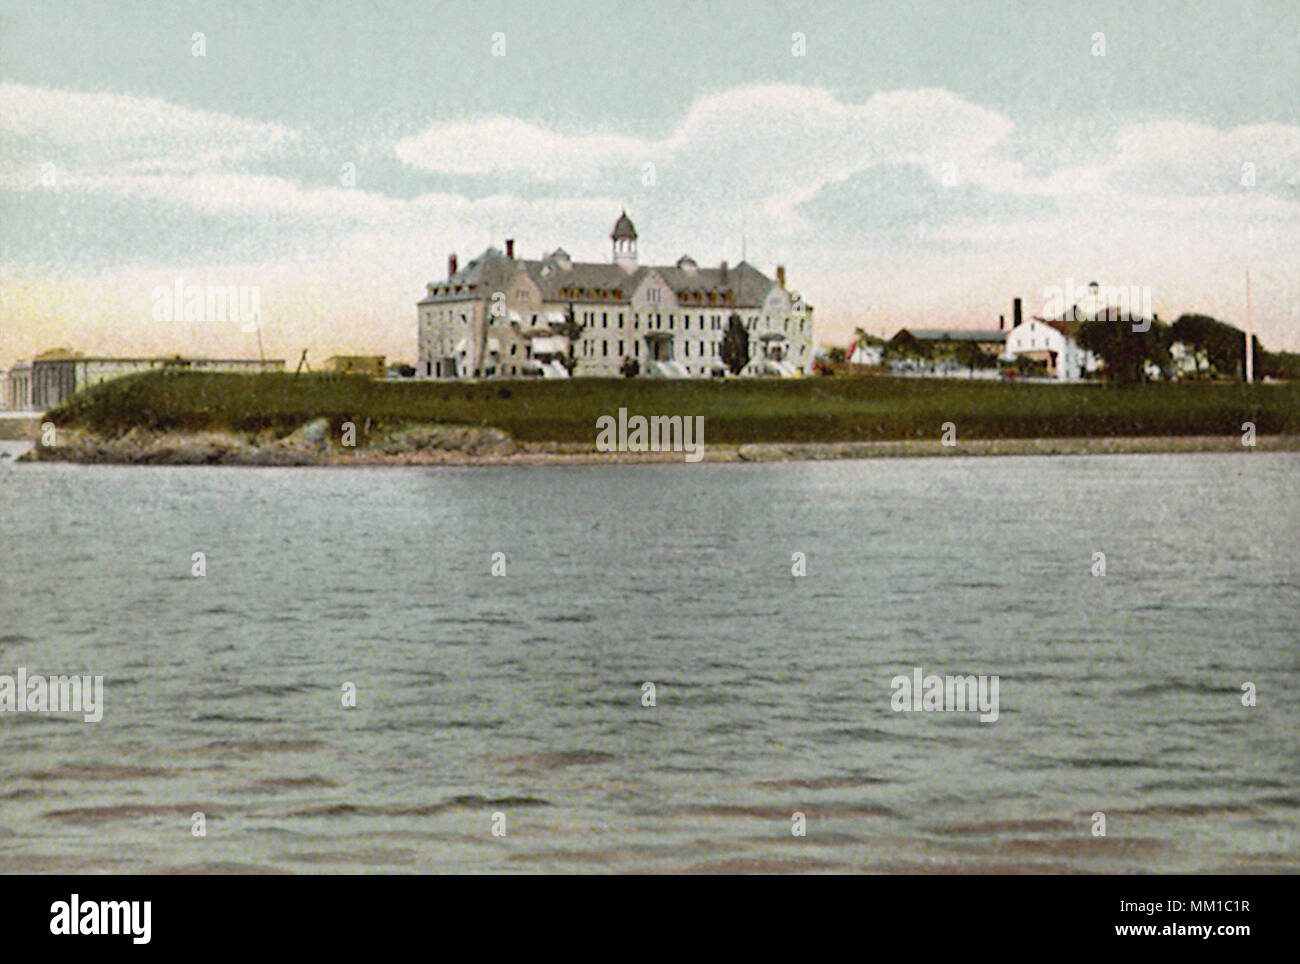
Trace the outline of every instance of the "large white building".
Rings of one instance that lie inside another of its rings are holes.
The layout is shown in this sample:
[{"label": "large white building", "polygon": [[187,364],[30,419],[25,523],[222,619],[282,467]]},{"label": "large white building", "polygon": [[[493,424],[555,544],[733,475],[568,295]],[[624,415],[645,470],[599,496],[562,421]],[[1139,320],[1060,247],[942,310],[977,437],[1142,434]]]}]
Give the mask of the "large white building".
[{"label": "large white building", "polygon": [[638,362],[640,374],[655,377],[708,377],[723,367],[720,344],[732,313],[739,315],[749,334],[749,361],[741,374],[794,376],[812,371],[812,309],[786,288],[784,267],[777,267],[774,280],[744,261],[734,266],[702,267],[685,255],[672,266],[640,266],[637,259],[637,232],[624,212],[613,226],[610,263],[579,263],[560,248],[538,261],[515,258],[513,240],[507,240],[504,253],[493,246],[462,267],[453,253],[449,258],[447,279],[428,285],[426,296],[418,304],[418,376],[437,378],[475,377],[564,376],[569,339],[559,330],[570,307],[583,330],[575,345],[575,375],[618,376],[627,360]]},{"label": "large white building", "polygon": [[1076,381],[1099,369],[1100,361],[1094,354],[1081,348],[1076,338],[1085,316],[1076,310],[1061,319],[1047,319],[1035,317],[1015,325],[1006,335],[1004,357],[1011,358],[1022,356],[1045,363],[1048,374],[1062,381]]}]

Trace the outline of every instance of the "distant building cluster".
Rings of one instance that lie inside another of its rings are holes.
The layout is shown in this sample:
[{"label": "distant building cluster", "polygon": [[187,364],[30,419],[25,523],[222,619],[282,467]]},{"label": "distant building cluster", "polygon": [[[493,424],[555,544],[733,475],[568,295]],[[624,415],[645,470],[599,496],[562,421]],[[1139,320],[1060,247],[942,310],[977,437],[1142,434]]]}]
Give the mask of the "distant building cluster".
[{"label": "distant building cluster", "polygon": [[[1078,381],[1100,370],[1101,361],[1096,355],[1081,348],[1078,341],[1078,334],[1083,322],[1095,317],[1075,307],[1064,312],[1060,318],[1033,317],[1028,319],[1022,318],[1022,300],[1016,297],[1013,302],[1013,313],[1010,325],[1000,316],[998,329],[901,329],[893,338],[896,345],[900,339],[910,339],[931,349],[942,346],[951,348],[966,343],[973,345],[992,361],[990,374],[999,362],[1010,363],[1022,358],[1038,366],[1045,375],[1063,381]],[[885,363],[886,345],[862,345],[854,343],[846,352],[847,362],[859,365],[880,365]],[[951,362],[953,368],[963,367],[959,363]]]},{"label": "distant building cluster", "polygon": [[[433,379],[600,376],[635,375],[664,378],[703,378],[726,374],[734,366],[724,363],[723,341],[734,322],[744,330],[746,348],[728,359],[746,376],[796,377],[813,371],[813,308],[787,288],[784,265],[771,278],[746,261],[707,268],[686,255],[670,266],[639,265],[636,229],[625,211],[612,227],[610,263],[576,262],[561,248],[535,261],[516,257],[512,238],[502,251],[492,246],[462,267],[451,253],[445,280],[429,284],[418,306],[418,366],[387,366],[383,355],[335,355],[324,361],[324,371],[377,378],[418,377]],[[285,360],[89,356],[61,347],[20,362],[0,374],[0,410],[45,412],[79,391],[111,379],[155,369],[176,368],[216,372],[283,372]]]},{"label": "distant building cluster", "polygon": [[[493,246],[461,267],[454,253],[450,255],[445,279],[428,285],[426,295],[418,304],[418,376],[427,378],[568,377],[571,348],[573,375],[618,376],[632,368],[641,376],[674,378],[707,377],[724,372],[720,344],[734,314],[749,336],[749,358],[740,375],[797,376],[812,371],[812,309],[786,288],[784,266],[771,279],[747,262],[705,268],[686,255],[670,266],[639,265],[637,257],[637,231],[625,212],[612,227],[610,263],[575,263],[561,247],[538,260],[516,258],[513,239],[506,241],[504,253]],[[569,311],[580,331],[571,337],[565,323]]]},{"label": "distant building cluster", "polygon": [[187,359],[179,357],[117,357],[87,356],[65,349],[55,349],[16,364],[3,374],[0,386],[0,401],[4,409],[15,411],[43,411],[59,404],[73,393],[114,378],[158,368],[175,368],[219,372],[245,372],[282,371],[284,360],[236,359]]}]

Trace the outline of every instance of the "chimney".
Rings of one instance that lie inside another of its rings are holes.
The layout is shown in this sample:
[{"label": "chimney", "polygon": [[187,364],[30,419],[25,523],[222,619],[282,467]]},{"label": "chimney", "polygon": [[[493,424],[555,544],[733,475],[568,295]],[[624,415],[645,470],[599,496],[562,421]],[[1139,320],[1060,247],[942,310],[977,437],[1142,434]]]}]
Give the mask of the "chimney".
[{"label": "chimney", "polygon": [[514,256],[514,238],[508,238],[505,240],[506,252],[506,258],[513,260]]},{"label": "chimney", "polygon": [[725,285],[728,281],[728,265],[725,260],[721,262],[720,269],[720,283]]},{"label": "chimney", "polygon": [[1000,314],[999,319],[999,330],[1005,330],[1005,316]]},{"label": "chimney", "polygon": [[779,264],[776,269],[776,279],[780,288],[785,289],[786,283],[785,266]]},{"label": "chimney", "polygon": [[1022,322],[1022,300],[1018,297],[1013,300],[1013,328],[1019,327]]},{"label": "chimney", "polygon": [[457,255],[454,252],[448,255],[448,276],[449,278],[455,275],[457,271],[458,265]]}]

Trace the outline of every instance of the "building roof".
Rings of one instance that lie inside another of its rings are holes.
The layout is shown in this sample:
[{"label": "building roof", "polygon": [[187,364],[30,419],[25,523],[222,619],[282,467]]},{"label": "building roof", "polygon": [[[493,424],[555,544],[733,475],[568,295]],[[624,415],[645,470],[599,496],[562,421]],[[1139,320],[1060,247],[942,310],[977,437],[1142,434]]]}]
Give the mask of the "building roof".
[{"label": "building roof", "polygon": [[1073,339],[1077,339],[1078,333],[1084,321],[1076,319],[1064,319],[1060,320],[1044,319],[1035,317],[1035,320],[1043,323],[1056,330],[1068,338]]},{"label": "building roof", "polygon": [[686,257],[671,266],[640,265],[630,268],[615,264],[572,262],[561,249],[541,260],[511,259],[492,246],[444,281],[430,285],[430,293],[418,303],[424,305],[490,297],[491,292],[505,291],[521,271],[539,288],[544,304],[574,301],[626,304],[648,274],[656,274],[673,290],[683,308],[718,309],[759,307],[775,282],[745,261],[730,267],[702,268]]},{"label": "building roof", "polygon": [[33,360],[38,361],[81,359],[83,357],[82,353],[73,350],[66,347],[59,347],[57,348],[49,349],[35,356]]},{"label": "building roof", "polygon": [[611,233],[611,238],[615,240],[622,240],[626,239],[635,240],[637,235],[634,225],[624,210],[616,222]]},{"label": "building roof", "polygon": [[1116,322],[1127,322],[1140,320],[1128,317],[1119,307],[1113,306],[1104,308],[1095,313],[1086,312],[1076,305],[1064,312],[1060,318],[1046,318],[1035,315],[1032,320],[1050,326],[1072,340],[1077,340],[1081,327],[1085,322],[1098,320]]},{"label": "building roof", "polygon": [[74,362],[78,364],[134,364],[149,363],[157,365],[190,365],[235,364],[284,365],[284,359],[187,357],[179,355],[165,356],[108,356],[100,355],[86,356],[79,352],[69,352],[64,349],[57,352],[45,352],[32,359],[18,362],[16,366],[29,366],[34,362],[40,363],[59,362]]},{"label": "building roof", "polygon": [[1005,342],[1007,331],[995,329],[905,329],[916,339],[922,341],[952,341],[993,342],[1000,343]]}]

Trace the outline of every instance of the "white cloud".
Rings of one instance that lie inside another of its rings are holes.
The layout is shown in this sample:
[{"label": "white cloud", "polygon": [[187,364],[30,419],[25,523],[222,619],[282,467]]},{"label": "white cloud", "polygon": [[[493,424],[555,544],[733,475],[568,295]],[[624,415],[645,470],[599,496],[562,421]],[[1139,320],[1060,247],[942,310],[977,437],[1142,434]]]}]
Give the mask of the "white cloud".
[{"label": "white cloud", "polygon": [[68,178],[64,186],[126,197],[164,201],[207,214],[277,216],[287,214],[301,219],[338,221],[349,220],[379,221],[402,216],[408,209],[406,202],[380,194],[354,188],[302,187],[287,179],[273,176],[221,172],[217,173],[135,175],[102,175]]},{"label": "white cloud", "polygon": [[943,90],[927,89],[877,93],[862,104],[845,103],[823,89],[794,85],[754,85],[697,98],[668,136],[658,139],[599,134],[568,135],[526,121],[499,117],[437,125],[396,145],[395,154],[408,165],[439,173],[519,177],[622,197],[641,188],[642,164],[654,163],[657,184],[694,217],[710,218],[743,208],[767,229],[793,237],[813,230],[799,207],[827,187],[878,164],[915,164],[942,187],[976,186],[992,192],[1114,203],[1130,198],[1166,199],[1170,214],[1183,207],[1173,198],[1239,193],[1246,164],[1252,164],[1258,194],[1284,193],[1300,184],[1300,127],[1258,124],[1227,131],[1181,122],[1159,122],[1123,127],[1112,142],[1095,146],[1092,156],[1032,179],[1006,146],[1015,126],[1008,117]]},{"label": "white cloud", "polygon": [[[1135,193],[1210,195],[1231,192],[1250,185],[1266,191],[1300,185],[1300,127],[1273,124],[1243,126],[1224,132],[1202,125],[1169,121],[1125,128],[1117,136],[1116,156],[1108,171],[1112,182]],[[1253,168],[1254,185],[1242,184],[1247,164]]]},{"label": "white cloud", "polygon": [[60,177],[121,173],[208,171],[268,152],[292,136],[282,125],[252,122],[223,114],[183,107],[160,100],[120,94],[61,91],[12,83],[0,83],[0,185],[16,190],[39,188],[45,165],[50,164]]},{"label": "white cloud", "polygon": [[421,134],[399,141],[393,149],[397,157],[412,166],[447,174],[500,174],[523,173],[542,181],[573,181],[593,178],[616,166],[633,163],[653,150],[650,142],[628,137],[601,134],[566,136],[527,122],[510,118],[495,117],[476,121],[443,123],[430,128]]},{"label": "white cloud", "polygon": [[992,157],[992,152],[1013,127],[1008,119],[946,91],[930,89],[879,93],[862,104],[843,103],[822,89],[793,85],[754,85],[697,98],[671,134],[658,140],[607,134],[568,135],[521,120],[497,117],[475,121],[441,123],[395,144],[395,155],[410,166],[445,174],[518,175],[616,194],[640,186],[645,163],[654,164],[656,181],[692,204],[743,202],[765,208],[774,218],[795,221],[794,207],[823,188],[877,163],[914,163],[924,166],[938,180],[954,170],[959,181],[1000,181],[1014,177],[1019,166]]}]

